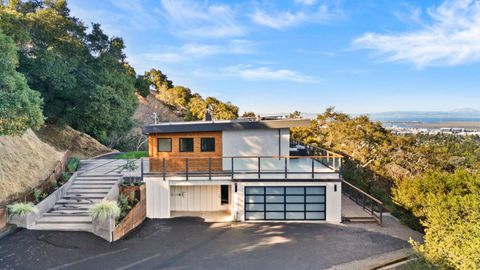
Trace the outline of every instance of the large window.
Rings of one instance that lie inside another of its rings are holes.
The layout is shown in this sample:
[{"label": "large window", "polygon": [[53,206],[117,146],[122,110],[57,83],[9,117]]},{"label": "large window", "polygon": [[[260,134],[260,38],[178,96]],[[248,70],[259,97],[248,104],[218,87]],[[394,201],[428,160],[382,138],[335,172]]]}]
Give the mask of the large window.
[{"label": "large window", "polygon": [[172,139],[170,138],[158,138],[158,152],[171,152],[172,150]]},{"label": "large window", "polygon": [[215,138],[201,138],[201,151],[204,152],[215,152]]},{"label": "large window", "polygon": [[181,138],[179,139],[180,145],[180,152],[193,152],[194,150],[194,139],[192,138]]},{"label": "large window", "polygon": [[283,186],[279,187],[252,187],[245,187],[245,220],[325,220],[325,213],[326,209],[325,204],[326,188],[323,186],[295,186],[287,187]]}]

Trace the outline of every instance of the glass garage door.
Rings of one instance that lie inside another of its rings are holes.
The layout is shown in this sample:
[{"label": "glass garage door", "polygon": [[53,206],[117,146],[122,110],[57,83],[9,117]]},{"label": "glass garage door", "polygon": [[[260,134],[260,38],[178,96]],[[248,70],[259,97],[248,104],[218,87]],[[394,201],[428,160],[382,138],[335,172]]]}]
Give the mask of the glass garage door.
[{"label": "glass garage door", "polygon": [[245,188],[245,220],[325,220],[325,214],[326,188],[323,186],[291,186],[265,187],[251,186]]}]

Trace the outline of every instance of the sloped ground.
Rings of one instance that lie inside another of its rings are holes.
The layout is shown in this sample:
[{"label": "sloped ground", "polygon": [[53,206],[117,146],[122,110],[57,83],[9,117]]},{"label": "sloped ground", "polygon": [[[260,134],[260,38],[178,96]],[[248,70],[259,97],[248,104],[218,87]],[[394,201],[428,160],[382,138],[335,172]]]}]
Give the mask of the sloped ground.
[{"label": "sloped ground", "polygon": [[103,145],[95,139],[84,133],[78,131],[68,126],[62,128],[54,125],[45,125],[39,130],[35,132],[41,140],[51,145],[59,151],[65,151],[68,149],[72,151],[73,156],[81,158],[88,158],[113,151],[113,150]]},{"label": "sloped ground", "polygon": [[154,113],[157,113],[157,122],[174,122],[183,121],[183,117],[174,113],[169,107],[155,97],[154,94],[151,94],[146,97],[143,97],[137,94],[138,102],[138,106],[133,117],[137,125],[140,126],[154,123]]},{"label": "sloped ground", "polygon": [[12,195],[18,193],[22,193],[38,185],[50,175],[58,160],[62,159],[63,153],[54,149],[53,147],[41,141],[32,130],[29,130],[21,136],[0,136],[0,202],[2,202]]}]

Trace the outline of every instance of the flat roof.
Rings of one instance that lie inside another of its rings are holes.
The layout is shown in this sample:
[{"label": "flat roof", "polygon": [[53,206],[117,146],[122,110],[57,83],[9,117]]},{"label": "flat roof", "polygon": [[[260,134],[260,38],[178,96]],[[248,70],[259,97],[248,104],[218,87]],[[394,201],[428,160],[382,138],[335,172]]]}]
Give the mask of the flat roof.
[{"label": "flat roof", "polygon": [[233,120],[209,121],[174,122],[162,123],[152,125],[147,125],[142,128],[143,134],[166,133],[202,132],[214,131],[233,130],[267,129],[276,129],[296,127],[305,127],[309,126],[311,120],[307,119],[283,119],[279,120]]}]

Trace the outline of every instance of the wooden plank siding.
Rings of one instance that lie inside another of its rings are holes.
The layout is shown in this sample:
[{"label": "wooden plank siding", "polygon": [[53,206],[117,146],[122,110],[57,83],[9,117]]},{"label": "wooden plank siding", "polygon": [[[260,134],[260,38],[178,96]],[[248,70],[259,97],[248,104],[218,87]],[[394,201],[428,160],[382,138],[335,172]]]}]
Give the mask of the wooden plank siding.
[{"label": "wooden plank siding", "polygon": [[[149,145],[150,171],[155,172],[163,172],[163,158],[165,158],[165,168],[167,173],[172,172],[185,172],[186,168],[186,158],[188,158],[189,172],[208,171],[209,165],[209,158],[211,158],[211,170],[222,170],[222,151],[222,131],[217,132],[199,132],[179,133],[149,134]],[[172,138],[172,152],[158,152],[158,148],[157,146],[159,138]],[[215,152],[201,152],[201,138],[215,138]],[[193,138],[194,142],[194,152],[180,152],[180,138]]]}]

